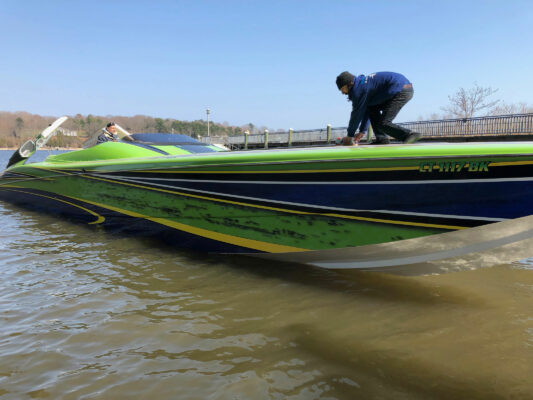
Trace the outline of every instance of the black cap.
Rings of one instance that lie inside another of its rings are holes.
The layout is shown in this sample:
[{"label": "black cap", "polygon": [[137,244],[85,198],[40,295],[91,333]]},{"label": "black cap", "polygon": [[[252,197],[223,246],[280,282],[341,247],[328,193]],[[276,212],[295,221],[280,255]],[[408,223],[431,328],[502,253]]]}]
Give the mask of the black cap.
[{"label": "black cap", "polygon": [[352,83],[355,77],[354,75],[347,71],[343,72],[337,76],[336,81],[337,86],[339,90],[344,86],[348,84]]},{"label": "black cap", "polygon": [[106,126],[106,128],[108,128],[112,126],[115,126],[115,122],[109,122]]}]

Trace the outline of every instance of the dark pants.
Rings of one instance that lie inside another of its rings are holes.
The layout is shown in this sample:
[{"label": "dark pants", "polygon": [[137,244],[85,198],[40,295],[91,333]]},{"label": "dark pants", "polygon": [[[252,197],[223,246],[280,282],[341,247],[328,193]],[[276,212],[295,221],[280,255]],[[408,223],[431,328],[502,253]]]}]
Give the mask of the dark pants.
[{"label": "dark pants", "polygon": [[388,141],[387,135],[394,137],[398,140],[403,141],[412,131],[395,124],[392,122],[402,108],[413,96],[414,90],[411,88],[405,88],[393,97],[385,102],[377,105],[368,107],[368,113],[373,130],[377,141]]}]

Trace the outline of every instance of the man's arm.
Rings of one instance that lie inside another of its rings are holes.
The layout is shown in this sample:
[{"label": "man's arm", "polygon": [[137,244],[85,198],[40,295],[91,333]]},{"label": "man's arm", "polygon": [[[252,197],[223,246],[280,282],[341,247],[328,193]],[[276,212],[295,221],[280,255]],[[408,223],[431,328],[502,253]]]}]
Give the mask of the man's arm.
[{"label": "man's arm", "polygon": [[360,130],[362,132],[364,127],[362,123],[363,121],[366,126],[367,130],[369,121],[363,119],[366,117],[368,120],[367,108],[367,91],[363,89],[355,93],[352,100],[352,104],[353,106],[347,131],[348,132],[348,136],[353,137],[358,128],[361,126]]},{"label": "man's arm", "polygon": [[370,119],[367,111],[365,113],[361,122],[359,131],[362,133],[367,133],[370,125]]}]

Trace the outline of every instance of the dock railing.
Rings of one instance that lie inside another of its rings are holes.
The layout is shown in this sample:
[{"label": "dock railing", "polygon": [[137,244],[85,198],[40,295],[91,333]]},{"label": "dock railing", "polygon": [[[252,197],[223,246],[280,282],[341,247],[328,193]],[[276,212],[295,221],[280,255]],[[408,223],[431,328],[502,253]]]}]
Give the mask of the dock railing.
[{"label": "dock railing", "polygon": [[[398,124],[414,131],[422,133],[422,141],[446,140],[457,141],[466,140],[518,140],[533,139],[525,136],[533,136],[533,113],[456,119],[434,120],[398,123]],[[200,138],[201,142],[222,144],[232,149],[250,149],[307,146],[335,144],[336,139],[347,135],[347,127],[339,127],[333,128],[328,124],[325,128],[305,130],[291,130],[280,132],[272,132],[266,131],[262,133],[250,134],[246,132],[242,135],[218,137],[214,136]],[[369,141],[372,137],[371,129],[368,135],[363,141]]]},{"label": "dock railing", "polygon": [[516,114],[497,116],[490,116],[459,119],[454,119],[423,121],[400,123],[400,125],[412,130],[422,133],[424,137],[439,137],[484,136],[528,135],[533,133],[533,113],[527,114]]}]

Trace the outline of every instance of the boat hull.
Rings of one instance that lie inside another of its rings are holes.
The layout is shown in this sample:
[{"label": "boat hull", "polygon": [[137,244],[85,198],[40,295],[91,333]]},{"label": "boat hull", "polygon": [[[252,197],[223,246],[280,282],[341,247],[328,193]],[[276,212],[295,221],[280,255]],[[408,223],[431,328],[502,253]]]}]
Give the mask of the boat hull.
[{"label": "boat hull", "polygon": [[288,253],[347,248],[399,241],[464,229],[533,214],[532,196],[533,192],[533,143],[520,144],[509,145],[461,146],[447,145],[383,146],[386,148],[333,148],[223,153],[182,156],[167,156],[97,160],[84,159],[83,153],[53,158],[44,163],[17,165],[6,170],[0,182],[0,199],[60,214],[92,226],[102,226],[111,231],[162,238],[182,248],[221,253]]}]

